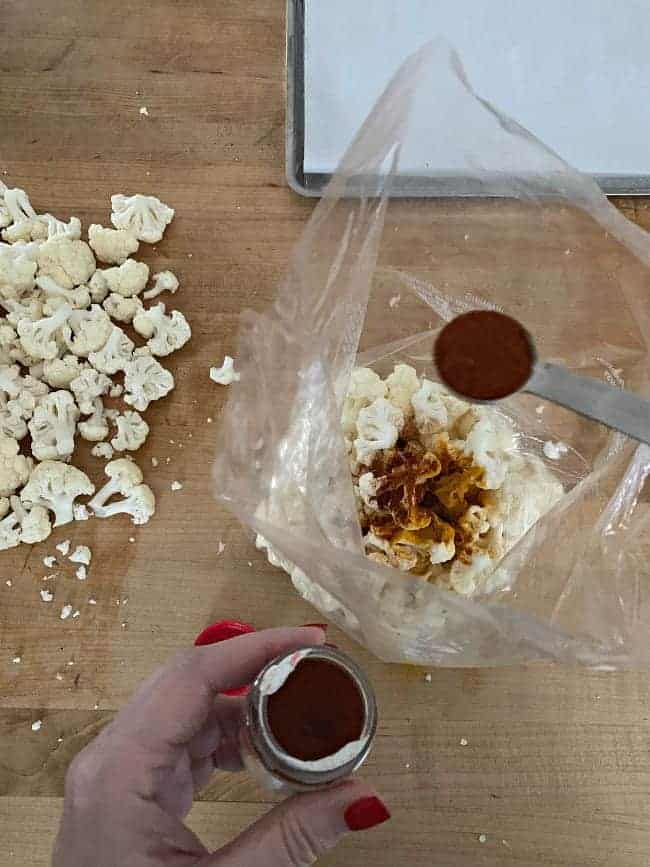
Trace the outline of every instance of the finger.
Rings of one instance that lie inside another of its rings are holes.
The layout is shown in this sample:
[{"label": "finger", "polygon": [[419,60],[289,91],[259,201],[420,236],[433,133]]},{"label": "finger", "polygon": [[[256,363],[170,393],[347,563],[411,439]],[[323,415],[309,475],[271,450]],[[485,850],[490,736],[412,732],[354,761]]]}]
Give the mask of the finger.
[{"label": "finger", "polygon": [[324,643],[325,633],[320,627],[271,629],[237,637],[217,645],[193,648],[180,654],[142,685],[130,703],[115,717],[114,728],[122,735],[132,738],[154,750],[187,743],[201,730],[213,707],[215,697],[221,692],[252,681],[266,663],[279,654],[306,646]]},{"label": "finger", "polygon": [[190,756],[194,759],[205,758],[213,755],[223,741],[237,742],[239,731],[244,710],[244,700],[240,698],[218,696],[214,701],[213,706],[200,730],[192,738],[188,743],[188,749]]},{"label": "finger", "polygon": [[300,867],[311,864],[326,851],[331,848],[349,831],[372,827],[390,818],[390,814],[373,790],[360,781],[350,780],[335,788],[293,797],[271,811],[225,848],[200,861],[200,867],[269,867]]}]

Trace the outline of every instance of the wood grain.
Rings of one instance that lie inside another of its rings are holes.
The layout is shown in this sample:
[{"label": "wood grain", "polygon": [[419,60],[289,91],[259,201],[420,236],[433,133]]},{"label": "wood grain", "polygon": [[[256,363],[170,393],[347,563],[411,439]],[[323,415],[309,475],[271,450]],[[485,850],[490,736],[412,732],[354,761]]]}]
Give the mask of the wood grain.
[{"label": "wood grain", "polygon": [[[0,6],[0,169],[14,183],[28,189],[37,208],[96,222],[106,221],[112,192],[152,192],[176,207],[177,217],[159,248],[143,253],[149,263],[176,270],[183,286],[175,301],[192,322],[195,339],[169,362],[179,387],[147,413],[153,432],[141,455],[147,478],[159,498],[158,514],[150,526],[136,529],[122,519],[64,527],[45,544],[0,555],[0,836],[7,865],[45,865],[57,829],[66,765],[126,701],[138,682],[213,619],[234,616],[265,626],[310,621],[314,615],[254,547],[251,535],[214,501],[210,474],[215,424],[225,396],[206,379],[208,366],[234,350],[237,318],[246,305],[261,310],[271,298],[313,204],[295,197],[284,184],[283,151],[284,10],[281,0],[161,0],[108,4],[93,0],[5,0]],[[650,691],[645,673],[603,674],[543,666],[482,671],[438,670],[427,683],[420,669],[386,666],[336,633],[333,639],[356,656],[376,684],[381,712],[380,737],[363,774],[380,786],[395,815],[390,825],[350,839],[322,861],[329,865],[441,865],[445,867],[641,867],[650,861]],[[189,822],[210,846],[218,846],[260,815],[273,800],[243,776],[222,775],[202,791]],[[62,537],[91,545],[94,557],[87,582],[79,582],[67,566],[45,584],[42,559]],[[465,205],[440,204],[441,261],[450,254]],[[650,206],[644,200],[617,201],[625,215],[650,229]],[[80,609],[80,618],[62,622],[57,615],[65,601]],[[42,604],[38,591],[46,585],[56,593],[53,604]],[[94,478],[100,480],[101,464],[85,457]],[[174,478],[185,484],[181,492],[169,491]],[[30,730],[35,718],[44,722],[39,732]]]}]

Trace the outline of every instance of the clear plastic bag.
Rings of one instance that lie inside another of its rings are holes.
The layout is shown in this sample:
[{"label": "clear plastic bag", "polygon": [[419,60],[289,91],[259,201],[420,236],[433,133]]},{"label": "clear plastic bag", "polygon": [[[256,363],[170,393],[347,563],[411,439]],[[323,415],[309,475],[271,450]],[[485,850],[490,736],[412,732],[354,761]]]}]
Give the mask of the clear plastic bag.
[{"label": "clear plastic bag", "polygon": [[[642,493],[650,467],[650,450],[557,407],[520,394],[503,406],[521,432],[519,448],[542,456],[544,440],[563,440],[571,449],[560,461],[547,462],[568,491],[559,504],[535,525],[499,565],[509,573],[505,589],[468,599],[368,560],[364,554],[340,423],[342,403],[352,367],[367,363],[383,374],[402,360],[433,379],[431,350],[434,333],[458,312],[480,306],[498,307],[521,320],[535,336],[540,356],[591,376],[608,377],[641,394],[648,390],[650,239],[609,204],[593,181],[576,173],[530,134],[473,93],[453,51],[437,42],[407,59],[364,123],[299,241],[274,306],[265,313],[243,313],[238,356],[241,382],[232,387],[220,429],[215,475],[217,496],[272,545],[274,562],[290,571],[295,587],[320,610],[384,660],[433,665],[480,666],[549,659],[610,669],[648,662],[648,571],[650,508]],[[423,136],[431,143],[431,165],[439,167],[437,144],[454,142],[458,156],[448,175],[464,177],[466,198],[390,198],[390,192],[408,176],[410,143]]]}]

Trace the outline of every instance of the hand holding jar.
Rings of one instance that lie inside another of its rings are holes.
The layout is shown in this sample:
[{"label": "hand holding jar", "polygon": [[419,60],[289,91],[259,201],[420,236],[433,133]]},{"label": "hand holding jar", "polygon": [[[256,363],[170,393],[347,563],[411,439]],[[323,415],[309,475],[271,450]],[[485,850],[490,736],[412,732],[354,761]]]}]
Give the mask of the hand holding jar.
[{"label": "hand holding jar", "polygon": [[271,660],[286,653],[325,644],[324,630],[319,627],[268,630],[241,636],[214,646],[197,647],[179,654],[141,686],[133,699],[73,762],[68,772],[63,816],[53,858],[53,867],[113,867],[117,864],[160,865],[167,867],[291,867],[311,863],[349,831],[364,830],[389,819],[389,812],[371,787],[352,778],[324,789],[295,795],[278,806],[224,848],[211,854],[183,822],[190,810],[195,790],[205,785],[215,770],[241,770],[240,742],[246,697],[227,697],[223,693],[252,681]]}]

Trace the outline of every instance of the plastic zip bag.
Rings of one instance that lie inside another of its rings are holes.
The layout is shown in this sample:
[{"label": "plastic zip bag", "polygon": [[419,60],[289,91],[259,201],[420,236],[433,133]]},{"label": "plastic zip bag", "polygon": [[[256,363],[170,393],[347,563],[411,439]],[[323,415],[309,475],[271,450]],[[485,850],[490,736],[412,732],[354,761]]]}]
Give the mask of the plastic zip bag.
[{"label": "plastic zip bag", "polygon": [[[498,564],[508,575],[502,589],[468,599],[368,559],[364,553],[340,419],[351,369],[365,363],[384,375],[399,361],[414,365],[420,374],[436,379],[431,360],[432,339],[445,322],[462,311],[482,306],[500,309],[518,318],[534,335],[541,358],[558,361],[583,374],[608,378],[642,394],[648,391],[648,306],[650,241],[646,233],[626,220],[606,199],[592,180],[578,174],[525,130],[476,95],[466,79],[457,56],[447,46],[435,42],[409,58],[386,89],[350,147],[298,243],[273,307],[266,312],[242,314],[238,361],[242,381],[232,388],[220,428],[215,472],[216,494],[267,542],[271,562],[289,571],[299,593],[382,659],[427,665],[480,666],[549,659],[613,669],[647,662],[650,507],[641,495],[650,469],[650,450],[558,407],[521,394],[502,404],[519,431],[519,450],[543,456],[544,441],[561,440],[570,447],[560,461],[546,461],[565,486],[566,494]],[[431,144],[430,165],[440,169],[436,142],[455,142],[458,160],[442,175],[431,175],[434,187],[462,176],[467,198],[391,198],[391,191],[408,188],[409,144],[424,135]]]}]

